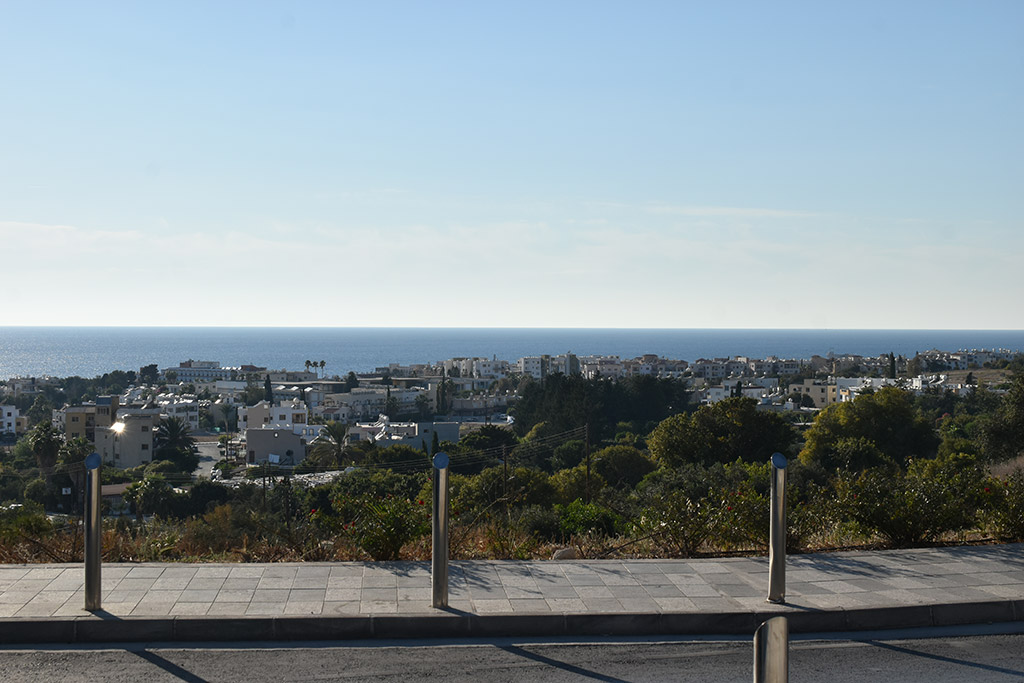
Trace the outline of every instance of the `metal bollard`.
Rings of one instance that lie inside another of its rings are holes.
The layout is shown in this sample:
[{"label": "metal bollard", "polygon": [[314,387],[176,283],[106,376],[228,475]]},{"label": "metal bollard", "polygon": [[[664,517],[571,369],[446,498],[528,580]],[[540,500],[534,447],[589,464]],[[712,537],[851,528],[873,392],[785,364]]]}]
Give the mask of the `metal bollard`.
[{"label": "metal bollard", "polygon": [[101,480],[100,466],[101,458],[98,453],[92,453],[84,459],[87,472],[87,491],[84,515],[85,535],[85,610],[96,611],[101,610],[101,563],[102,553]]},{"label": "metal bollard", "polygon": [[753,679],[754,683],[788,683],[788,618],[780,616],[769,619],[761,624],[755,632],[754,637],[754,666]]},{"label": "metal bollard", "polygon": [[780,453],[774,453],[771,458],[772,470],[770,512],[769,582],[767,601],[775,603],[785,603],[786,525],[786,468],[789,461]]},{"label": "metal bollard", "polygon": [[432,607],[437,608],[448,608],[448,570],[449,548],[449,521],[448,476],[449,456],[441,451],[433,456],[434,484],[432,494],[432,551],[431,566],[432,588]]}]

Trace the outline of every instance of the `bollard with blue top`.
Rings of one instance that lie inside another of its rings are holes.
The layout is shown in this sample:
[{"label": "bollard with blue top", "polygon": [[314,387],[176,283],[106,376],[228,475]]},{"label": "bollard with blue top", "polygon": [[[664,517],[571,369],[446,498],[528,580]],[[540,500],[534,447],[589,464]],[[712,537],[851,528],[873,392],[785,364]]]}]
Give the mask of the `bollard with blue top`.
[{"label": "bollard with blue top", "polygon": [[98,453],[93,453],[85,458],[85,467],[87,472],[86,501],[84,522],[85,526],[85,610],[96,611],[101,609],[101,549],[102,534],[100,468],[102,459]]},{"label": "bollard with blue top", "polygon": [[432,587],[432,607],[437,608],[448,608],[449,514],[448,489],[448,476],[449,456],[441,451],[433,456],[434,482],[432,497],[432,554],[431,565]]}]

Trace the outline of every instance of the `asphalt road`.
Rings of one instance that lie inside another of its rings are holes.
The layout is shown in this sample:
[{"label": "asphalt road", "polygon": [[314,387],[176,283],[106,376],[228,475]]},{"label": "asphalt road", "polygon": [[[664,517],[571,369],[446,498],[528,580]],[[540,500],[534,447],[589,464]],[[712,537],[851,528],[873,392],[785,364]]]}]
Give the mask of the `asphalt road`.
[{"label": "asphalt road", "polygon": [[216,441],[197,442],[199,460],[199,464],[194,474],[208,479],[211,478],[213,467],[221,458],[221,454]]},{"label": "asphalt road", "polygon": [[[553,643],[505,639],[487,642],[368,642],[345,644],[303,643],[288,647],[272,644],[207,647],[120,646],[58,647],[35,650],[0,648],[0,670],[3,680],[22,681],[200,682],[299,681],[464,681],[472,683],[546,681],[749,681],[752,675],[752,644],[747,640],[703,640],[699,639],[559,642]],[[794,639],[790,648],[790,680],[794,683],[805,681],[926,681],[930,683],[1024,680],[1024,635],[1013,633],[993,635],[946,635],[939,637],[894,637],[890,634],[860,634],[853,640]],[[1009,628],[1024,631],[1019,623]]]}]

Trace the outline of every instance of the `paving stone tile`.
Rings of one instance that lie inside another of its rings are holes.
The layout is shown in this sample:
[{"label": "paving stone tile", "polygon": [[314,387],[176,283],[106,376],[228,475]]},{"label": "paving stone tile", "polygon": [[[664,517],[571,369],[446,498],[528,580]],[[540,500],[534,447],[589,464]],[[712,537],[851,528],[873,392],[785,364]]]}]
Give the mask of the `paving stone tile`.
[{"label": "paving stone tile", "polygon": [[428,601],[432,600],[432,587],[399,587],[397,590],[397,599],[400,603],[405,602]]},{"label": "paving stone tile", "polygon": [[266,616],[283,615],[286,603],[284,602],[250,602],[247,606],[245,612],[245,616]]},{"label": "paving stone tile", "polygon": [[199,569],[195,567],[178,567],[172,566],[164,568],[162,573],[160,574],[159,579],[189,579],[194,578]]},{"label": "paving stone tile", "polygon": [[674,584],[678,586],[689,585],[709,585],[706,579],[702,575],[696,574],[666,574],[666,577]]},{"label": "paving stone tile", "polygon": [[398,602],[398,613],[432,613],[435,611],[430,600],[407,600]]},{"label": "paving stone tile", "polygon": [[567,577],[571,585],[576,586],[606,586],[605,582],[600,575],[592,573],[578,573],[568,574],[567,572]]},{"label": "paving stone tile", "polygon": [[554,612],[583,612],[587,609],[583,600],[578,598],[555,598],[547,597],[546,600],[550,610]]},{"label": "paving stone tile", "polygon": [[179,603],[212,603],[218,595],[219,591],[214,589],[198,589],[200,590],[187,589],[182,592],[178,600]]},{"label": "paving stone tile", "polygon": [[329,576],[333,579],[343,577],[362,577],[363,573],[363,567],[360,565],[343,564],[341,565],[335,565],[330,568]]},{"label": "paving stone tile", "polygon": [[833,593],[841,594],[863,592],[865,589],[860,588],[847,581],[839,580],[831,580],[833,581],[815,582],[814,583],[817,587],[825,589]]},{"label": "paving stone tile", "polygon": [[286,589],[258,589],[254,592],[253,601],[262,603],[267,602],[279,602],[283,604],[287,601],[290,591]]},{"label": "paving stone tile", "polygon": [[21,607],[13,616],[18,617],[50,617],[61,605],[61,603],[41,603],[29,602]]},{"label": "paving stone tile", "polygon": [[373,576],[364,576],[362,580],[362,588],[392,588],[397,587],[398,584],[397,577],[390,575],[385,576],[379,575]]},{"label": "paving stone tile", "polygon": [[37,592],[43,590],[51,583],[52,579],[21,579],[13,584],[9,590],[15,592]]},{"label": "paving stone tile", "polygon": [[362,575],[342,576],[332,576],[328,579],[327,588],[360,588],[362,585]]},{"label": "paving stone tile", "polygon": [[678,587],[684,596],[691,598],[720,597],[721,593],[715,588],[706,584],[680,584]]},{"label": "paving stone tile", "polygon": [[215,603],[228,602],[243,602],[247,603],[253,600],[255,594],[255,590],[233,590],[223,589],[218,592],[214,601]]},{"label": "paving stone tile", "polygon": [[627,611],[618,600],[611,598],[583,598],[584,604],[588,612],[596,612],[600,613],[609,612],[622,612]]},{"label": "paving stone tile", "polygon": [[151,588],[153,590],[181,590],[186,588],[192,579],[187,577],[162,577],[153,581]]},{"label": "paving stone tile", "polygon": [[222,566],[205,566],[197,568],[195,576],[196,579],[212,579],[216,578],[223,579],[227,578],[230,574],[232,567]]},{"label": "paving stone tile", "polygon": [[698,610],[702,612],[728,612],[742,610],[743,606],[736,600],[725,597],[705,597],[695,596],[690,599]]},{"label": "paving stone tile", "polygon": [[357,588],[328,588],[325,593],[325,600],[329,602],[340,602],[359,601],[361,594],[361,590]]},{"label": "paving stone tile", "polygon": [[296,579],[321,578],[328,578],[331,573],[331,567],[327,566],[301,566],[296,569]]},{"label": "paving stone tile", "polygon": [[146,591],[154,587],[156,578],[135,578],[130,575],[118,582],[117,590],[122,591]]},{"label": "paving stone tile", "polygon": [[356,614],[360,614],[360,602],[357,600],[353,601],[326,601],[323,606],[322,614],[327,615],[335,615]]},{"label": "paving stone tile", "polygon": [[48,582],[60,577],[63,573],[63,568],[57,567],[34,567],[29,570],[23,578],[29,580],[44,580]]},{"label": "paving stone tile", "polygon": [[130,569],[124,578],[127,579],[149,579],[154,580],[160,577],[166,569],[163,567],[151,567],[143,566]]},{"label": "paving stone tile", "polygon": [[359,604],[359,613],[364,614],[392,614],[398,612],[397,602],[393,601],[386,601],[362,600]]},{"label": "paving stone tile", "polygon": [[255,578],[227,578],[221,587],[221,590],[256,590],[258,587],[259,579]]},{"label": "paving stone tile", "polygon": [[509,601],[514,612],[524,612],[528,613],[541,612],[550,612],[551,610],[547,602],[541,597],[536,599],[512,599]]},{"label": "paving stone tile", "polygon": [[476,612],[481,614],[488,613],[512,612],[512,607],[511,603],[508,599],[503,600],[499,599],[476,599],[472,602]]},{"label": "paving stone tile", "polygon": [[603,585],[595,586],[585,585],[583,586],[577,586],[575,589],[577,595],[584,600],[593,599],[613,599],[614,595],[610,587]]},{"label": "paving stone tile", "polygon": [[263,578],[281,578],[294,579],[297,574],[297,568],[293,566],[283,565],[272,565],[264,565],[264,569]]},{"label": "paving stone tile", "polygon": [[653,598],[666,597],[683,597],[684,595],[678,586],[672,584],[662,585],[647,585],[643,586],[646,591],[647,595]]},{"label": "paving stone tile", "polygon": [[323,606],[323,602],[293,602],[289,601],[285,606],[283,613],[287,615],[318,615],[322,613]]},{"label": "paving stone tile", "polygon": [[24,605],[24,602],[20,601],[12,603],[4,603],[0,602],[0,618],[5,618],[14,616]]},{"label": "paving stone tile", "polygon": [[140,602],[165,603],[172,603],[177,601],[180,597],[183,591],[179,590],[149,590],[145,595]]},{"label": "paving stone tile", "polygon": [[670,612],[695,611],[696,607],[691,599],[684,597],[656,597],[654,599],[661,611]]},{"label": "paving stone tile", "polygon": [[209,608],[206,613],[207,616],[229,616],[236,617],[245,616],[245,610],[248,606],[248,603],[222,602],[214,602]]},{"label": "paving stone tile", "polygon": [[766,597],[768,586],[766,582],[763,588],[758,588],[753,586],[742,584],[729,584],[718,587],[720,593],[734,598],[745,597],[752,597],[759,596]]},{"label": "paving stone tile", "polygon": [[205,578],[197,575],[196,577],[191,580],[186,587],[186,590],[218,590],[223,587],[226,578],[220,577],[219,578],[211,577]]},{"label": "paving stone tile", "polygon": [[397,588],[364,588],[361,592],[361,601],[382,601],[397,602]]},{"label": "paving stone tile", "polygon": [[131,611],[131,616],[168,616],[175,603],[171,602],[152,602],[142,601]]},{"label": "paving stone tile", "polygon": [[326,589],[292,589],[289,594],[288,602],[318,602],[322,603],[325,599]]}]

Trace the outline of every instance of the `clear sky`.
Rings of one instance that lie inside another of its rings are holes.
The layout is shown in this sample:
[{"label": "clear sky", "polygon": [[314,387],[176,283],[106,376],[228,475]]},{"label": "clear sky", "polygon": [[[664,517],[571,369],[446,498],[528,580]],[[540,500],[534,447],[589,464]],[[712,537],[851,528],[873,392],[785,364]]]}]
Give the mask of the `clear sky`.
[{"label": "clear sky", "polygon": [[1024,329],[1024,1],[648,2],[475,2],[64,2],[0,1],[0,325],[237,325]]}]

